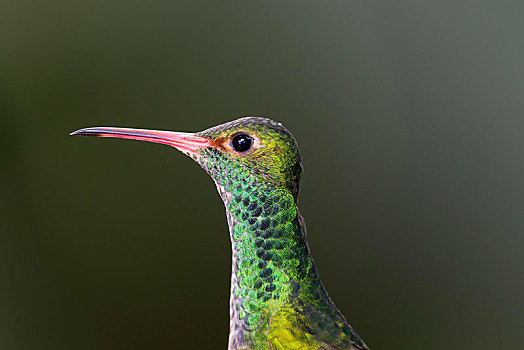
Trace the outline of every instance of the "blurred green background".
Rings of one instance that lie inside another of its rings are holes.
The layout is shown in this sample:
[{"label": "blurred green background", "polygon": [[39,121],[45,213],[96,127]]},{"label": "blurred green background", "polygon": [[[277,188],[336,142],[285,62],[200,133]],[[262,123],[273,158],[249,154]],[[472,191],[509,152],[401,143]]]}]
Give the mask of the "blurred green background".
[{"label": "blurred green background", "polygon": [[307,222],[311,249],[329,294],[372,349],[517,349],[524,343],[524,162],[524,2],[512,1],[302,1],[298,2],[140,1],[67,1],[3,0],[0,4],[0,215],[0,349],[223,349],[227,348],[230,247],[223,207],[212,182],[195,163],[168,147],[131,141],[70,138],[68,132],[87,126],[124,126],[195,132],[244,115],[266,115],[284,123],[299,140],[305,165],[300,203]]}]

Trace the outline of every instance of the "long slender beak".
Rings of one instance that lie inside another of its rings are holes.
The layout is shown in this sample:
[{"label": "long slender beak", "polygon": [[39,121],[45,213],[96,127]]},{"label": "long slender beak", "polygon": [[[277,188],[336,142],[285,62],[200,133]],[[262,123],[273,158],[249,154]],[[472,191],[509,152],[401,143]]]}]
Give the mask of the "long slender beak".
[{"label": "long slender beak", "polygon": [[141,129],[124,128],[114,127],[94,127],[90,128],[86,128],[75,131],[70,134],[71,136],[76,135],[102,137],[120,138],[152,142],[164,144],[172,146],[185,153],[193,153],[199,149],[210,146],[211,141],[209,139],[190,133],[166,131]]}]

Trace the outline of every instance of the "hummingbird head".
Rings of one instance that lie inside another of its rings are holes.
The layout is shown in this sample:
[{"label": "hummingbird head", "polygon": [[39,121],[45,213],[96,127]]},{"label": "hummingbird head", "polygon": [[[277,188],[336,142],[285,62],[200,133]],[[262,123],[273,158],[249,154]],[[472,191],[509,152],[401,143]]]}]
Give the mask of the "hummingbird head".
[{"label": "hummingbird head", "polygon": [[245,117],[219,125],[197,133],[186,133],[151,130],[108,127],[100,127],[88,128],[75,131],[70,135],[77,135],[133,139],[171,145],[192,158],[204,168],[218,185],[225,186],[235,181],[251,181],[257,183],[288,190],[297,199],[299,184],[302,168],[298,146],[292,134],[281,124],[269,119],[261,117]]}]

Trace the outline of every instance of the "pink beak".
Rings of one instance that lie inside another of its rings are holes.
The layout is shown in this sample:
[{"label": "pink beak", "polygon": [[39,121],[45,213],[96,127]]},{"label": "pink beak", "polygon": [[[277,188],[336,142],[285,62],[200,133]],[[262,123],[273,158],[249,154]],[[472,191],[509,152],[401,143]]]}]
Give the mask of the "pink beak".
[{"label": "pink beak", "polygon": [[194,153],[198,150],[210,146],[211,142],[209,139],[190,133],[140,129],[109,127],[94,127],[77,130],[71,133],[70,135],[76,135],[102,137],[120,138],[145,141],[164,144],[172,146],[185,153]]}]

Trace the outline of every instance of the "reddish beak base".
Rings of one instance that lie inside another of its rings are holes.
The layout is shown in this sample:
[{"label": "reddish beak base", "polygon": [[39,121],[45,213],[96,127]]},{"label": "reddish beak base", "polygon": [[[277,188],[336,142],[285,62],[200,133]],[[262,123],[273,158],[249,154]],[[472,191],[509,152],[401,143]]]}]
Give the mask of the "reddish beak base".
[{"label": "reddish beak base", "polygon": [[71,133],[70,136],[79,135],[86,136],[105,137],[129,139],[165,144],[176,148],[185,153],[194,153],[198,150],[210,146],[211,142],[209,139],[190,133],[140,129],[109,127],[94,127],[77,130]]}]

